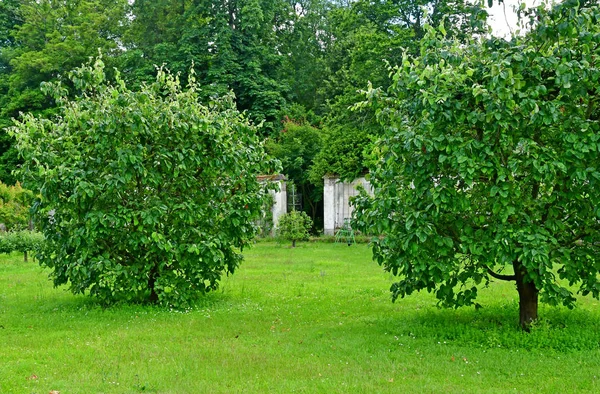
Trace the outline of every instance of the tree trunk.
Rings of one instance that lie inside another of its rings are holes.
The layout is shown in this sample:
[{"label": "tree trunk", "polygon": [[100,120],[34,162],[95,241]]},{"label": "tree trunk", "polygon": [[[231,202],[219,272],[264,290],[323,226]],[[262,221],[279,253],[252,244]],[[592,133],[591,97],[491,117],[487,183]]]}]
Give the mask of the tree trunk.
[{"label": "tree trunk", "polygon": [[[31,218],[28,223],[28,227],[29,231],[33,231],[34,229],[33,221]],[[24,262],[28,262],[28,253],[26,250],[24,253]]]},{"label": "tree trunk", "polygon": [[150,294],[149,299],[150,303],[155,304],[158,302],[158,296],[156,292],[155,287],[157,272],[157,267],[155,264],[150,271],[149,273],[148,282],[148,287],[150,290]]},{"label": "tree trunk", "polygon": [[292,243],[292,248],[295,248],[296,246],[296,240],[293,240]]},{"label": "tree trunk", "polygon": [[519,293],[519,301],[520,317],[519,321],[520,325],[525,331],[529,331],[531,324],[538,319],[538,290],[533,282],[530,281],[527,277],[527,272],[520,262],[515,261],[513,264],[518,293]]}]

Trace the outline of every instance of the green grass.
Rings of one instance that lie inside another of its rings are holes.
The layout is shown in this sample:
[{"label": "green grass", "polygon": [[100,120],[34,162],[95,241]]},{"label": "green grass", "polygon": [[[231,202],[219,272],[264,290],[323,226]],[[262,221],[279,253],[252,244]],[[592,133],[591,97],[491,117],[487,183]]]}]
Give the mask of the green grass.
[{"label": "green grass", "polygon": [[432,295],[418,294],[391,304],[388,290],[393,279],[371,260],[368,246],[323,243],[303,244],[295,249],[272,243],[260,243],[246,253],[246,261],[234,275],[224,280],[220,290],[204,298],[194,310],[183,313],[142,306],[118,306],[104,310],[88,297],[74,296],[62,289],[54,289],[47,279],[48,272],[16,255],[0,259],[0,393],[47,393],[53,389],[62,393],[295,393],[437,393],[441,392],[488,393],[565,393],[600,392],[600,317],[597,300],[582,298],[576,311],[541,306],[542,321],[527,335],[517,328],[516,289],[509,283],[495,283],[480,293],[481,309],[439,310]]}]

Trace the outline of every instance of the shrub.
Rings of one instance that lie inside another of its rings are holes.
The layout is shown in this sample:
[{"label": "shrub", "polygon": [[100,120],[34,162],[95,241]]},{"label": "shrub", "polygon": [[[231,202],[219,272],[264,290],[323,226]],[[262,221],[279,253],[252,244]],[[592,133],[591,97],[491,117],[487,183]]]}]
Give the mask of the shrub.
[{"label": "shrub", "polygon": [[39,256],[40,263],[52,269],[51,275],[55,285],[69,284],[73,293],[87,292],[105,302],[123,301],[156,303],[181,308],[188,306],[199,294],[216,289],[223,272],[232,274],[243,258],[239,252],[255,237],[256,225],[269,186],[260,184],[256,175],[268,173],[277,166],[265,154],[256,129],[236,109],[232,97],[228,96],[206,106],[199,102],[199,89],[191,72],[187,90],[181,87],[178,78],[160,70],[154,83],[142,86],[139,91],[130,91],[117,74],[115,85],[106,81],[101,58],[94,63],[76,70],[70,75],[74,85],[82,93],[72,101],[60,84],[47,84],[43,87],[60,105],[60,116],[50,121],[27,115],[11,129],[25,162],[22,173],[27,185],[41,191],[40,200],[34,206],[33,212],[46,237],[46,244]]},{"label": "shrub", "polygon": [[309,231],[312,227],[312,221],[306,213],[298,211],[292,211],[281,216],[278,225],[278,235],[285,240],[292,241],[292,247],[296,247],[296,241],[309,240]]}]

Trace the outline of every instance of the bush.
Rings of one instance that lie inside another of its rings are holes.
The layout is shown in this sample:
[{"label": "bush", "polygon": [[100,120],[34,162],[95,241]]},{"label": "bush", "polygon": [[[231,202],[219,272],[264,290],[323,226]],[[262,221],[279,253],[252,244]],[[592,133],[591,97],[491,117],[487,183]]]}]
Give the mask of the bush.
[{"label": "bush", "polygon": [[292,184],[297,188],[297,192],[302,194],[303,205],[300,209],[305,210],[310,213],[313,218],[316,214],[317,206],[316,202],[322,199],[323,192],[322,188],[323,182],[322,178],[315,184],[311,184],[308,178],[309,170],[317,153],[322,149],[322,134],[320,130],[306,123],[297,123],[286,118],[286,120],[283,124],[284,128],[277,137],[267,141],[266,146],[267,151],[274,157],[280,160],[282,164],[282,171],[288,179],[288,191],[291,190]]},{"label": "bush", "polygon": [[119,301],[156,303],[179,308],[187,307],[200,294],[217,289],[222,273],[233,273],[243,259],[240,252],[255,236],[256,226],[269,186],[260,184],[256,176],[278,170],[275,163],[266,156],[256,130],[236,109],[231,95],[205,106],[199,102],[199,89],[191,72],[186,90],[181,87],[178,78],[160,70],[155,83],[142,86],[139,91],[130,91],[117,74],[115,84],[106,82],[102,62],[99,58],[94,64],[75,70],[71,76],[74,86],[83,93],[72,101],[60,84],[46,84],[44,88],[60,105],[60,116],[50,121],[27,115],[11,129],[24,160],[22,175],[27,183],[41,192],[40,201],[34,204],[33,212],[46,237],[46,244],[39,256],[41,265],[51,268],[55,286],[69,284],[73,293],[88,293],[107,303]]},{"label": "bush", "polygon": [[306,213],[298,211],[292,211],[281,216],[278,225],[278,235],[285,240],[292,241],[292,247],[296,247],[296,241],[309,240],[309,232],[312,227],[312,221]]}]

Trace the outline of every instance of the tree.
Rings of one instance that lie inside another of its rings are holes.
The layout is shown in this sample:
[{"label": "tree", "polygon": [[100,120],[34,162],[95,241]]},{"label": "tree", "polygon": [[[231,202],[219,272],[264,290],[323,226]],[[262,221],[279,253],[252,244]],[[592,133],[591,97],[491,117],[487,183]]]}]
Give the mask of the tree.
[{"label": "tree", "polygon": [[44,238],[42,234],[38,232],[30,230],[20,230],[18,231],[11,231],[4,233],[0,233],[0,253],[4,253],[9,254],[15,252],[23,253],[23,258],[24,262],[28,262],[28,255],[30,252],[37,253],[43,248],[44,242]]},{"label": "tree", "polygon": [[312,221],[306,213],[301,211],[292,211],[281,216],[278,225],[278,232],[279,236],[286,240],[292,241],[292,247],[296,247],[296,241],[309,240],[309,232],[312,226]]},{"label": "tree", "polygon": [[93,66],[83,66],[72,73],[71,81],[82,92],[78,98],[69,101],[61,84],[45,84],[44,91],[52,93],[60,106],[60,116],[49,120],[28,114],[11,129],[24,160],[23,176],[30,189],[40,191],[41,197],[33,206],[34,217],[46,237],[46,246],[38,256],[41,264],[51,268],[55,286],[68,284],[73,293],[89,293],[104,302],[125,301],[157,303],[179,307],[188,305],[197,294],[216,289],[223,272],[232,274],[243,258],[238,251],[248,245],[256,230],[255,221],[268,194],[256,175],[276,171],[275,163],[266,156],[254,129],[236,109],[231,95],[207,107],[199,103],[198,88],[191,72],[188,89],[182,89],[177,78],[160,70],[154,83],[142,87],[140,91],[130,91],[117,73],[115,84],[106,82],[102,60],[98,58]]},{"label": "tree", "polygon": [[[286,29],[281,30],[278,47],[281,52],[286,55],[282,60],[281,73],[284,83],[290,87],[286,97],[288,103],[294,103],[302,106],[308,110],[320,115],[324,114],[326,100],[330,98],[323,95],[323,81],[327,79],[331,70],[327,66],[328,51],[331,46],[333,37],[330,14],[332,9],[338,7],[330,0],[302,0],[300,1],[290,1],[294,8]],[[295,119],[290,113],[286,113],[290,118]]]},{"label": "tree", "polygon": [[278,110],[285,104],[284,94],[289,89],[280,76],[284,57],[280,50],[280,36],[288,30],[293,12],[288,2],[284,0],[157,0],[138,0],[132,4],[132,13],[135,17],[126,36],[126,46],[131,50],[124,53],[121,60],[128,74],[139,80],[147,80],[154,70],[154,65],[164,64],[174,72],[181,72],[184,81],[190,63],[194,60],[198,79],[204,87],[204,98],[227,95],[230,90],[235,92],[237,108],[241,111],[248,111],[249,117],[257,124],[264,122],[261,132],[268,135],[276,131]]},{"label": "tree", "polygon": [[125,10],[127,0],[88,0],[68,1],[46,0],[25,0],[17,2],[10,0],[0,5],[0,21],[5,13],[9,18],[7,24],[0,24],[0,180],[13,185],[16,180],[10,172],[19,164],[12,140],[6,134],[4,127],[10,125],[11,118],[18,116],[20,111],[51,115],[55,108],[55,103],[48,97],[43,95],[39,89],[41,81],[59,81],[72,69],[79,66],[91,56],[96,56],[99,50],[111,55],[119,52],[119,40],[121,32],[127,21]]},{"label": "tree", "polygon": [[600,118],[598,81],[600,77],[600,8],[596,5],[584,8],[575,1],[569,0],[547,11],[541,7],[531,12],[532,31],[524,37],[515,37],[509,42],[497,39],[481,39],[463,44],[445,38],[431,29],[423,41],[419,58],[405,55],[401,64],[394,69],[393,84],[386,94],[369,93],[377,104],[386,135],[376,146],[377,166],[371,169],[371,181],[376,195],[371,199],[364,193],[356,201],[356,215],[353,226],[364,232],[383,235],[373,240],[373,256],[384,268],[402,278],[391,287],[394,300],[422,289],[435,293],[441,305],[455,307],[474,304],[478,285],[487,284],[493,279],[515,281],[519,295],[520,325],[526,329],[538,318],[538,298],[552,305],[563,304],[571,308],[576,300],[566,285],[576,286],[582,295],[600,296],[600,164]]},{"label": "tree", "polygon": [[[17,0],[5,0],[0,3],[0,105],[4,108],[7,104],[3,97],[7,97],[10,87],[10,77],[12,70],[10,64],[11,58],[17,44],[13,32],[22,22],[20,14],[20,2]],[[11,149],[12,143],[12,139],[3,129],[10,124],[10,120],[2,114],[3,110],[0,110],[0,182],[11,184],[15,184],[15,179],[11,173],[12,169],[16,167],[19,163],[18,156],[15,149]]]},{"label": "tree", "polygon": [[165,65],[173,74],[180,73],[182,80],[186,80],[189,68],[192,62],[196,65],[195,69],[197,73],[196,78],[203,84],[207,85],[206,76],[210,55],[208,48],[212,38],[208,33],[210,17],[206,13],[212,9],[204,0],[137,0],[130,6],[130,11],[133,18],[124,35],[124,44],[127,49],[118,58],[119,67],[128,83],[137,86],[144,82],[149,82],[155,79],[155,66]]},{"label": "tree", "polygon": [[309,212],[314,221],[317,211],[317,203],[322,197],[322,181],[314,185],[310,182],[308,176],[310,168],[316,155],[322,147],[320,130],[302,121],[298,122],[288,119],[283,124],[284,129],[280,132],[278,136],[267,141],[266,146],[268,152],[274,157],[280,160],[282,164],[282,171],[285,175],[299,190],[303,197],[304,209]]},{"label": "tree", "polygon": [[368,152],[375,134],[366,133],[364,130],[360,130],[350,126],[339,126],[324,129],[323,147],[314,158],[314,165],[310,168],[309,179],[316,185],[323,185],[323,177],[328,174],[334,174],[339,176],[343,181],[351,181],[363,175],[367,172],[367,165],[365,156],[365,152]]},{"label": "tree", "polygon": [[334,38],[329,40],[324,62],[328,73],[317,93],[323,97],[319,102],[327,102],[323,110],[326,114],[326,142],[324,148],[315,161],[317,165],[311,169],[311,179],[315,182],[328,173],[336,173],[346,180],[351,180],[365,172],[367,159],[363,153],[372,140],[383,135],[372,108],[364,107],[359,111],[350,111],[349,107],[362,99],[358,90],[365,87],[368,80],[375,87],[387,88],[392,82],[386,62],[394,64],[400,63],[404,49],[413,54],[418,54],[419,42],[423,37],[425,23],[445,26],[449,35],[464,40],[475,32],[483,33],[486,14],[481,8],[463,0],[456,1],[440,0],[382,0],[378,1],[359,0],[334,7],[328,12],[330,34]]}]

